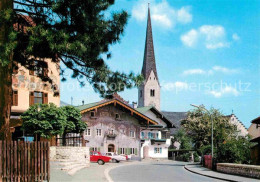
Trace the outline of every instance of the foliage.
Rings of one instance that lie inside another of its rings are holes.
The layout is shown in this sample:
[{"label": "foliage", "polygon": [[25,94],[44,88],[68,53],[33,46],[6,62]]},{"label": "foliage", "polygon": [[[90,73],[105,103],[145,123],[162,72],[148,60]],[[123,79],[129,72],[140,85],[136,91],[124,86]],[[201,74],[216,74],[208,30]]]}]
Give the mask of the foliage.
[{"label": "foliage", "polygon": [[175,158],[177,159],[175,160],[187,162],[190,161],[191,154],[189,153],[184,153],[182,154],[181,154]]},{"label": "foliage", "polygon": [[192,142],[196,145],[194,145],[200,155],[204,155],[211,154],[211,121],[213,121],[213,133],[214,155],[217,159],[217,162],[243,163],[250,164],[250,146],[249,137],[238,136],[237,127],[229,122],[229,118],[224,116],[221,112],[213,108],[212,108],[207,112],[203,106],[198,108],[189,112],[188,113],[188,118],[181,123],[187,133],[192,139]]},{"label": "foliage", "polygon": [[[8,39],[5,43],[0,45],[0,64],[7,65],[9,61],[9,55],[13,52],[13,59],[30,70],[40,65],[33,65],[34,59],[44,60],[45,58],[49,58],[58,65],[60,61],[66,66],[61,68],[62,81],[66,81],[65,70],[67,67],[73,71],[72,77],[77,79],[83,87],[87,81],[91,84],[96,92],[98,92],[103,96],[107,96],[111,95],[115,92],[122,91],[126,88],[130,88],[141,83],[142,76],[131,73],[127,74],[117,71],[112,71],[108,66],[106,61],[111,58],[112,53],[109,50],[112,45],[119,42],[127,22],[129,16],[126,11],[111,12],[107,10],[114,4],[114,0],[57,0],[41,0],[37,1],[25,0],[14,0],[14,9],[10,9],[0,10],[0,26],[7,25]],[[45,75],[40,75],[42,80],[52,82],[51,78]],[[15,28],[11,25],[20,25]]]},{"label": "foliage", "polygon": [[192,139],[192,141],[195,145],[195,149],[199,149],[204,146],[211,145],[211,121],[213,121],[213,128],[214,138],[213,143],[214,141],[214,147],[218,148],[218,146],[229,138],[233,137],[236,133],[236,126],[231,124],[228,119],[228,118],[224,116],[221,112],[213,108],[211,108],[208,113],[204,108],[205,107],[200,107],[196,109],[188,112],[188,114],[187,119],[182,122],[182,125],[187,133]]},{"label": "foliage", "polygon": [[174,134],[174,138],[172,139],[172,143],[177,142],[181,143],[180,144],[180,148],[178,149],[185,149],[189,150],[192,149],[192,145],[191,138],[188,136],[187,135],[185,131],[183,131],[185,130],[181,128],[181,129],[177,131],[178,132]]},{"label": "foliage", "polygon": [[251,159],[250,154],[250,139],[247,137],[238,137],[236,138],[232,138],[226,141],[221,144],[220,145],[217,150],[217,156],[218,162],[238,163],[246,164],[250,164]]},{"label": "foliage", "polygon": [[194,154],[194,162],[200,162],[200,158],[198,153],[196,152],[194,152],[193,156]]},{"label": "foliage", "polygon": [[30,107],[27,111],[22,114],[21,118],[23,121],[22,130],[29,134],[35,134],[42,137],[49,138],[58,134],[62,134],[64,130],[64,128],[66,121],[66,117],[61,109],[51,103],[52,104],[37,104],[30,106]]},{"label": "foliage", "polygon": [[63,106],[65,107],[61,107],[61,109],[64,114],[66,118],[66,121],[64,127],[64,134],[69,133],[79,133],[83,132],[86,128],[87,127],[86,123],[81,120],[82,117],[79,110],[76,108],[72,106]]}]

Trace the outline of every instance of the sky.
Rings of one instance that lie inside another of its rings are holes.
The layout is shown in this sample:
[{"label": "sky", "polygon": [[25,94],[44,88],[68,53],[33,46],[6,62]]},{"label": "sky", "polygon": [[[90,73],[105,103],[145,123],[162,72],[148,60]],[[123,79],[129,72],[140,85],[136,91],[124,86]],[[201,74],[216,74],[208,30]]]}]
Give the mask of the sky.
[{"label": "sky", "polygon": [[[227,115],[233,112],[246,127],[250,127],[250,121],[260,115],[260,42],[260,0],[155,0],[116,0],[115,5],[109,9],[110,12],[124,10],[131,14],[120,43],[111,46],[112,58],[106,61],[111,69],[126,72],[140,73],[142,68],[147,18],[148,1],[150,4],[156,65],[161,87],[161,110],[166,111],[186,111],[193,109],[190,104],[203,105],[208,109],[212,107],[219,109],[222,113]],[[83,99],[85,104],[101,100],[98,93],[95,93],[92,88],[88,85],[82,88],[76,80],[69,77],[71,72],[67,69],[68,80],[61,83],[61,100],[70,104],[73,97],[73,105],[81,105]],[[119,93],[124,99],[131,102],[138,100],[138,92],[136,87]]]}]

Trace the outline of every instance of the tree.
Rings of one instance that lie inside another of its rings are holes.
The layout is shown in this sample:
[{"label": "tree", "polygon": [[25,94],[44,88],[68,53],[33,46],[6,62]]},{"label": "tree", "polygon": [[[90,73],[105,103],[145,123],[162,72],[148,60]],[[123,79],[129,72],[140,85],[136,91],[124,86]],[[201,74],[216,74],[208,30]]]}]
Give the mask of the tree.
[{"label": "tree", "polygon": [[239,163],[246,164],[250,164],[251,160],[250,147],[251,146],[250,139],[249,137],[241,137],[240,135],[240,137],[228,139],[229,140],[225,141],[221,144],[219,146],[217,150],[217,156],[218,162]]},{"label": "tree", "polygon": [[50,104],[36,104],[30,107],[27,111],[22,114],[21,118],[23,121],[22,130],[23,130],[28,134],[32,134],[39,137],[50,138],[50,137],[63,134],[66,123],[66,116],[62,110],[53,104],[52,103]]},{"label": "tree", "polygon": [[81,120],[82,117],[79,110],[76,108],[72,106],[63,106],[65,107],[61,107],[61,109],[64,114],[66,118],[66,121],[64,126],[63,137],[64,146],[66,141],[65,138],[67,133],[79,133],[83,132],[86,128],[87,127],[86,123]]},{"label": "tree", "polygon": [[180,144],[180,148],[178,149],[185,149],[189,150],[192,149],[192,142],[190,137],[188,136],[187,135],[184,129],[182,127],[181,129],[177,131],[178,132],[174,134],[174,138],[172,140],[173,144],[175,142],[179,142]]},{"label": "tree", "polygon": [[187,133],[192,139],[192,141],[195,145],[195,149],[199,149],[205,146],[211,145],[211,120],[213,120],[213,126],[214,126],[213,130],[214,136],[213,141],[214,143],[214,147],[218,148],[220,144],[227,140],[229,138],[233,138],[231,137],[236,136],[236,126],[230,123],[228,118],[224,116],[221,112],[213,108],[210,109],[209,113],[204,110],[203,107],[201,107],[194,110],[188,112],[187,117],[187,119],[182,122],[182,125]]},{"label": "tree", "polygon": [[[55,63],[59,64],[60,61],[68,68],[73,71],[72,77],[77,79],[83,87],[87,81],[91,84],[96,92],[100,93],[101,97],[110,96],[115,92],[122,91],[126,88],[130,88],[137,85],[142,81],[142,77],[133,73],[126,74],[118,71],[112,71],[105,62],[111,57],[110,46],[119,42],[128,19],[128,15],[126,11],[122,11],[110,14],[106,12],[114,2],[114,0],[41,0],[37,1],[27,0],[14,0],[15,9],[12,8],[13,4],[11,0],[2,0],[6,3],[1,3],[0,10],[0,26],[1,30],[0,59],[0,117],[0,128],[9,128],[8,125],[10,116],[12,92],[11,88],[12,82],[11,78],[12,72],[12,66],[16,65],[12,60],[25,67],[30,70],[34,70],[39,65],[34,63],[34,59],[43,60],[48,57]],[[53,82],[48,76],[42,74],[41,79],[44,81]],[[61,69],[62,81],[66,80],[65,73],[65,69]],[[13,55],[13,60],[10,56]]]}]

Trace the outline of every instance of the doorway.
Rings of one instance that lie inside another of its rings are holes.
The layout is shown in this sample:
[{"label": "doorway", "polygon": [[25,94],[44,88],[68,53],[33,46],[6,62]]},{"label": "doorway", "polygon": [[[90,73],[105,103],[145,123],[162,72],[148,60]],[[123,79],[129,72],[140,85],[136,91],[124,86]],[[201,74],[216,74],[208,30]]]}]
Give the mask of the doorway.
[{"label": "doorway", "polygon": [[114,144],[109,144],[108,147],[108,152],[115,152],[115,148]]}]

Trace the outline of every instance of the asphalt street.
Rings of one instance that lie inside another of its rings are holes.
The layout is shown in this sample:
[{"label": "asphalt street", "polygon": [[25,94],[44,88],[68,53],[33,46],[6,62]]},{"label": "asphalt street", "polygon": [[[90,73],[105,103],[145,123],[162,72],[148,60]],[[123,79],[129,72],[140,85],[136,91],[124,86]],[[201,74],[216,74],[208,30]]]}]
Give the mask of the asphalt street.
[{"label": "asphalt street", "polygon": [[201,182],[218,181],[222,181],[216,179],[210,178],[196,174],[190,172],[185,169],[184,168],[184,163],[180,162],[170,161],[166,161],[162,162],[150,162],[132,165],[128,165],[113,169],[109,172],[110,177],[111,177],[114,182],[174,182],[197,182],[195,181]]}]

